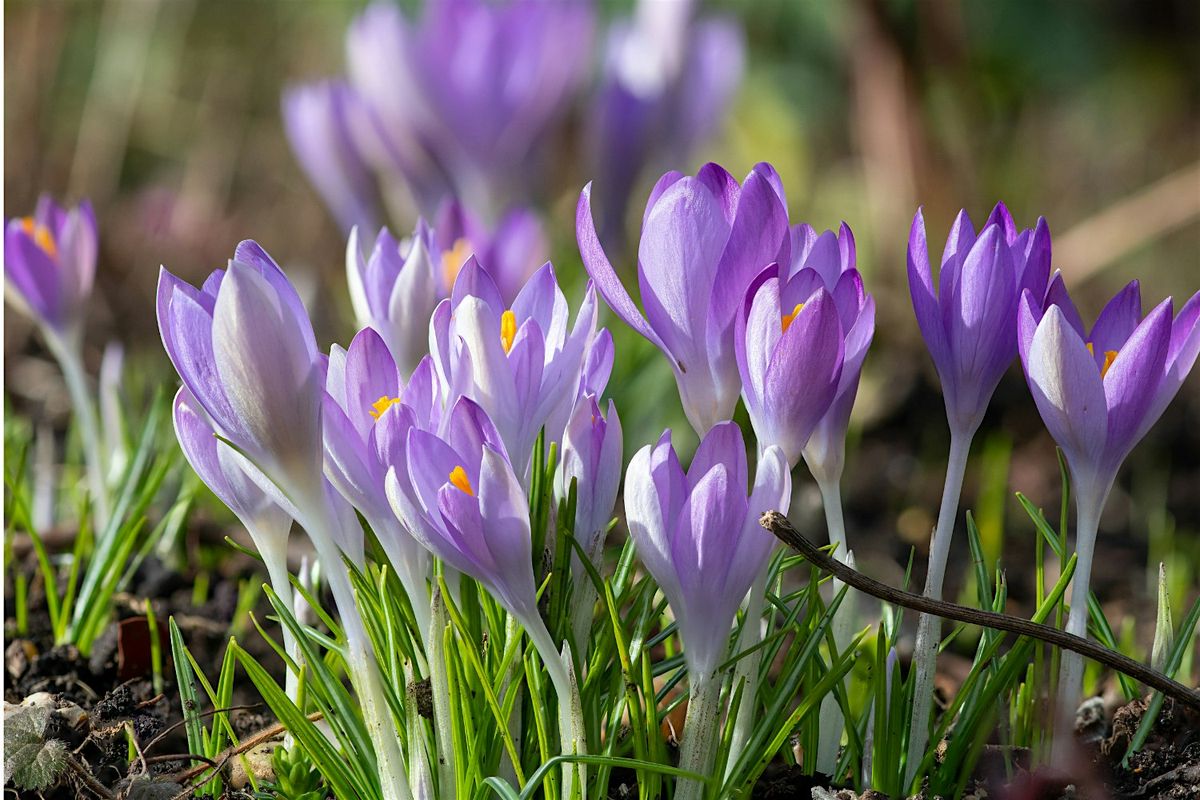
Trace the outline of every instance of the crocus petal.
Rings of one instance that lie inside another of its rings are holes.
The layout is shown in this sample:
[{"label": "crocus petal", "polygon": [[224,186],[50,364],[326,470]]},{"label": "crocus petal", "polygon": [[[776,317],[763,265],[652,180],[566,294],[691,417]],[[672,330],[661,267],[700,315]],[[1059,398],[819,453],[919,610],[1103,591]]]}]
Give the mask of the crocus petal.
[{"label": "crocus petal", "polygon": [[1057,306],[1051,306],[1037,327],[1029,347],[1025,368],[1030,388],[1041,415],[1051,434],[1067,454],[1068,459],[1073,465],[1098,464],[1107,440],[1108,418],[1104,386],[1098,369],[1083,342]]},{"label": "crocus petal", "polygon": [[908,251],[908,277],[911,298],[916,318],[923,338],[935,364],[944,363],[949,357],[949,347],[939,305],[939,298],[935,292],[929,259],[923,211],[919,209],[914,217],[910,232]]},{"label": "crocus petal", "polygon": [[1088,339],[1093,344],[1093,354],[1102,366],[1106,351],[1121,351],[1127,341],[1142,320],[1140,286],[1139,281],[1135,280],[1129,283],[1108,302],[1098,316]]},{"label": "crocus petal", "polygon": [[1107,453],[1110,465],[1115,470],[1136,443],[1134,437],[1138,432],[1149,408],[1156,396],[1163,373],[1171,335],[1172,313],[1171,300],[1167,299],[1149,313],[1131,334],[1103,377],[1103,382],[1108,410],[1108,426]]}]

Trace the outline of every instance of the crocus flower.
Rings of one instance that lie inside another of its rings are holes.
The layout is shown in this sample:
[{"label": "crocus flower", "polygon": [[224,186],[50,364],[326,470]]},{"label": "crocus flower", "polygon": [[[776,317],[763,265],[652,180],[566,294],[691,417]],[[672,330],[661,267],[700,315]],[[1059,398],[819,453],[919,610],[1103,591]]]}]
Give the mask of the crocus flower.
[{"label": "crocus flower", "polygon": [[297,292],[268,254],[254,241],[240,243],[227,269],[214,271],[198,290],[162,269],[158,288],[158,321],[165,348],[181,379],[219,432],[295,499],[319,492],[322,485],[321,406],[323,375],[311,323]]},{"label": "crocus flower", "polygon": [[677,620],[690,674],[710,676],[725,656],[734,615],[756,576],[765,567],[775,540],[762,532],[757,519],[767,510],[786,512],[790,496],[790,473],[783,452],[775,445],[766,449],[760,461],[752,490],[747,498],[748,466],[741,429],[732,421],[715,425],[703,438],[689,468],[685,473],[671,443],[671,432],[666,430],[655,445],[646,445],[632,458],[626,474],[625,505],[630,533],[646,567],[660,585]]},{"label": "crocus flower", "polygon": [[[590,393],[578,399],[563,435],[561,462],[555,476],[555,496],[560,503],[566,503],[575,485],[574,535],[590,563],[599,567],[620,484],[622,461],[622,429],[614,404],[609,400],[606,413],[602,413],[596,395]],[[576,554],[572,558],[572,627],[578,648],[586,647],[587,627],[597,595]]]},{"label": "crocus flower", "polygon": [[744,400],[761,449],[775,444],[781,448],[790,465],[797,463],[813,430],[828,410],[836,394],[844,356],[844,338],[834,299],[811,270],[785,283],[776,275],[778,268],[773,266],[763,276],[762,283],[750,290],[744,311],[737,319],[737,362],[741,376]]},{"label": "crocus flower", "polygon": [[694,178],[672,171],[661,178],[648,199],[638,253],[638,276],[645,316],[639,310],[617,276],[598,239],[591,211],[591,184],[584,188],[578,205],[576,227],[582,258],[600,293],[619,317],[663,351],[673,367],[685,412],[694,429],[701,435],[718,422],[731,417],[741,388],[735,355],[735,320],[750,281],[772,262],[786,259],[789,244],[786,209],[778,176],[768,164],[757,164],[741,186],[720,166],[708,163]]},{"label": "crocus flower", "polygon": [[[594,292],[590,284],[573,327],[568,328],[569,308],[549,262],[539,270],[508,307],[490,275],[471,258],[460,273],[451,298],[440,304],[431,321],[430,346],[447,405],[452,405],[458,396],[468,396],[483,408],[495,424],[518,474],[524,477],[539,430],[562,408],[573,403],[587,347],[594,335],[597,311]],[[561,431],[548,431],[547,442],[559,440]]]},{"label": "crocus flower", "polygon": [[110,461],[100,435],[96,408],[84,368],[81,348],[87,301],[91,294],[97,259],[98,237],[95,217],[90,203],[85,200],[75,209],[65,209],[44,194],[39,200],[34,216],[10,220],[6,223],[4,251],[5,295],[10,301],[36,322],[48,347],[60,365],[82,437],[89,487],[96,521],[102,528],[108,519],[109,503],[106,481]]},{"label": "crocus flower", "polygon": [[[374,532],[406,591],[421,630],[425,631],[429,605],[426,589],[430,568],[428,554],[402,526],[393,514],[385,492],[385,476],[403,438],[416,421],[413,409],[402,404],[404,383],[385,341],[372,328],[365,328],[354,337],[348,350],[330,358],[345,364],[328,371],[323,427],[326,458],[325,469],[330,482],[364,517]],[[425,361],[424,372],[429,373],[431,365]]]},{"label": "crocus flower", "polygon": [[803,451],[805,461],[818,482],[832,484],[840,481],[843,469],[846,433],[866,354],[873,337],[875,322],[875,299],[865,291],[861,276],[856,268],[856,250],[853,235],[849,227],[843,223],[838,233],[826,231],[818,235],[809,225],[794,225],[791,232],[791,265],[788,271],[788,292],[796,281],[821,285],[832,296],[844,338],[842,367],[835,394],[828,410],[815,427]]},{"label": "crocus flower", "polygon": [[1041,217],[1034,228],[1018,231],[1005,205],[998,204],[977,236],[967,212],[961,210],[948,236],[935,291],[930,265],[922,210],[918,210],[912,225],[908,250],[908,272],[911,297],[918,324],[938,373],[952,430],[970,436],[977,429],[995,388],[1016,355],[1016,310],[1022,291],[1029,289],[1036,298],[1044,295],[1049,275],[1051,245],[1049,227]]},{"label": "crocus flower", "polygon": [[282,107],[285,133],[304,171],[344,230],[351,230],[355,225],[374,230],[379,224],[379,200],[374,178],[369,167],[354,140],[350,118],[359,102],[353,91],[343,80],[329,80],[317,83],[291,87],[283,94]]},{"label": "crocus flower", "polygon": [[85,200],[73,209],[64,209],[48,196],[42,195],[33,216],[9,219],[5,232],[5,278],[8,298],[48,330],[70,341],[81,334],[86,302],[92,290],[97,258],[98,238],[95,216],[90,203]]},{"label": "crocus flower", "polygon": [[378,763],[385,800],[397,800],[408,795],[403,755],[392,730],[381,675],[346,572],[341,562],[342,554],[359,563],[363,558],[362,530],[353,511],[323,477],[322,412],[326,366],[317,350],[310,319],[294,287],[267,253],[254,241],[240,243],[227,269],[214,271],[198,290],[162,269],[158,289],[158,321],[165,348],[184,384],[219,432],[245,460],[244,466],[262,489],[304,525],[316,549],[335,600],[347,642],[348,669],[362,703]]},{"label": "crocus flower", "polygon": [[509,0],[497,3],[480,0],[437,0],[426,4],[421,19],[411,20],[393,3],[374,2],[352,25],[346,41],[351,80],[375,115],[384,142],[412,171],[414,142],[443,170],[454,195],[471,198],[480,207],[497,208],[503,196],[527,197],[529,168],[537,145],[561,115],[589,67],[592,14],[588,3]]},{"label": "crocus flower", "polygon": [[630,194],[642,170],[651,163],[671,167],[687,162],[696,146],[710,137],[721,121],[742,77],[744,56],[743,33],[735,21],[725,18],[694,19],[692,0],[673,2],[639,0],[631,17],[613,22],[607,34],[601,81],[591,112],[592,147],[602,205],[603,241],[618,242]]},{"label": "crocus flower", "polygon": [[[1190,371],[1200,351],[1200,292],[1192,296],[1174,320],[1170,297],[1142,318],[1139,283],[1131,282],[1105,306],[1089,333],[1065,290],[1061,276],[1056,276],[1045,298],[1045,313],[1036,293],[1023,292],[1019,317],[1019,348],[1027,380],[1044,423],[1065,454],[1070,470],[1077,511],[1076,547],[1078,562],[1067,629],[1078,636],[1086,633],[1088,588],[1099,518],[1122,461],[1163,412]],[[1060,698],[1064,713],[1073,711],[1082,684],[1082,660],[1074,654],[1064,654]]]}]

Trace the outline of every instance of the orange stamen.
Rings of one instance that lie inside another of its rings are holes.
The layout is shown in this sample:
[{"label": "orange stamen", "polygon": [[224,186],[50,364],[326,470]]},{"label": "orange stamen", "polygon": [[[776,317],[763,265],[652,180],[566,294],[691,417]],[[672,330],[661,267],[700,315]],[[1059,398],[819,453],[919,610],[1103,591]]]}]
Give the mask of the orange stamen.
[{"label": "orange stamen", "polygon": [[19,221],[25,233],[32,237],[36,245],[52,258],[57,258],[57,247],[52,233],[47,227],[38,223],[33,217],[24,217]]},{"label": "orange stamen", "polygon": [[786,332],[804,307],[804,303],[797,303],[791,313],[782,316],[782,328],[783,332]]},{"label": "orange stamen", "polygon": [[472,249],[466,238],[458,238],[450,249],[442,254],[442,269],[446,287],[452,288],[460,271],[466,261],[471,255]]},{"label": "orange stamen", "polygon": [[401,402],[399,398],[392,398],[385,394],[380,397],[373,403],[369,412],[373,419],[378,420],[391,406]]},{"label": "orange stamen", "polygon": [[474,493],[465,470],[462,466],[456,466],[449,475],[449,482],[457,488],[469,495],[474,497]]},{"label": "orange stamen", "polygon": [[500,329],[500,338],[506,355],[511,351],[517,332],[517,325],[515,314],[510,310],[506,310],[502,315]]}]

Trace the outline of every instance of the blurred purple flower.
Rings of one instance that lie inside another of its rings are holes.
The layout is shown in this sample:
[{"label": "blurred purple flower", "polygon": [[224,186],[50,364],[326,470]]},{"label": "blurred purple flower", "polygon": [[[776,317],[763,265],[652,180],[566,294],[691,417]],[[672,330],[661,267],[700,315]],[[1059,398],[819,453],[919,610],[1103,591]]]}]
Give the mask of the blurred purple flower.
[{"label": "blurred purple flower", "polygon": [[350,79],[363,101],[371,124],[362,128],[364,150],[377,155],[377,163],[401,175],[426,213],[448,194],[471,198],[474,206],[493,212],[512,199],[523,200],[531,194],[530,177],[537,145],[563,112],[585,75],[590,62],[593,11],[587,2],[435,0],[427,4],[420,19],[412,21],[393,3],[374,2],[352,24],[346,39]]},{"label": "blurred purple flower", "polygon": [[440,259],[443,296],[448,295],[461,268],[472,254],[494,280],[504,302],[511,304],[538,268],[548,261],[549,247],[540,220],[532,210],[522,207],[512,209],[504,215],[496,226],[490,230],[458,200],[450,200],[441,204],[435,219],[434,240]]},{"label": "blurred purple flower", "polygon": [[483,410],[469,399],[460,398],[451,410],[444,435],[409,427],[386,477],[386,492],[394,513],[419,542],[447,564],[481,582],[509,610],[524,622],[538,618],[533,570],[528,501],[494,425]]},{"label": "blurred purple flower", "polygon": [[64,209],[47,195],[42,195],[33,217],[13,218],[6,223],[4,252],[6,293],[10,300],[48,330],[74,346],[81,335],[86,302],[92,291],[97,259],[98,239],[96,220],[90,203],[84,199],[76,208]]},{"label": "blurred purple flower", "polygon": [[935,290],[929,258],[922,210],[918,210],[912,225],[908,250],[908,272],[911,297],[919,326],[940,377],[951,430],[970,436],[976,430],[999,380],[1016,355],[1016,321],[1018,300],[1026,289],[1039,299],[1045,294],[1049,274],[1051,247],[1050,231],[1043,217],[1038,220],[1035,228],[1018,231],[1005,205],[997,204],[978,236],[965,210],[959,213],[948,237]]},{"label": "blurred purple flower", "polygon": [[601,81],[591,112],[592,148],[598,187],[602,198],[601,218],[602,240],[614,244],[620,241],[628,201],[638,177],[648,165],[679,166],[688,161],[695,147],[713,134],[724,115],[743,74],[743,33],[735,21],[725,18],[694,20],[692,1],[639,0],[632,17],[614,22],[607,35]]},{"label": "blurred purple flower", "polygon": [[[585,356],[595,334],[597,312],[594,289],[589,285],[573,327],[568,329],[570,310],[549,262],[537,272],[518,294],[510,307],[504,302],[492,277],[471,257],[458,276],[451,298],[442,302],[435,311],[430,328],[430,347],[446,404],[453,405],[458,396],[468,396],[486,411],[499,431],[518,475],[524,478],[538,433],[548,420],[564,418],[562,408],[573,404]],[[546,443],[559,440],[562,431],[547,431]]]},{"label": "blurred purple flower", "polygon": [[1079,492],[1090,492],[1102,503],[1123,460],[1163,412],[1178,391],[1200,352],[1200,292],[1192,297],[1173,321],[1170,297],[1142,318],[1139,282],[1133,280],[1106,305],[1088,334],[1059,276],[1055,277],[1047,294],[1044,314],[1035,293],[1023,293],[1019,318],[1019,342],[1021,358],[1032,394],[1046,426],[1066,455]]},{"label": "blurred purple flower", "polygon": [[[810,226],[800,223],[791,228],[791,262],[785,294],[792,291],[797,296],[811,291],[810,286],[822,286],[832,297],[844,339],[842,368],[835,395],[828,410],[814,429],[803,451],[804,459],[818,482],[837,483],[841,478],[844,461],[845,439],[865,357],[873,337],[875,321],[875,299],[865,292],[861,276],[856,268],[856,250],[853,235],[849,227],[843,223],[837,235],[828,230],[819,234]],[[794,308],[785,301],[782,309]]]},{"label": "blurred purple flower", "polygon": [[302,167],[344,231],[357,226],[372,230],[378,227],[380,212],[377,190],[372,173],[353,137],[350,116],[361,111],[357,109],[358,100],[353,91],[343,80],[329,80],[316,83],[291,87],[283,93],[282,108],[285,132]]},{"label": "blurred purple flower", "polygon": [[787,259],[789,248],[786,205],[778,176],[768,164],[757,164],[741,186],[720,165],[708,164],[693,178],[673,171],[663,176],[651,192],[644,217],[638,257],[638,276],[645,316],[639,310],[615,272],[598,239],[591,210],[591,184],[584,188],[577,209],[577,235],[583,261],[607,303],[623,320],[659,348],[670,359],[685,411],[694,429],[701,435],[719,421],[731,418],[741,388],[735,355],[735,320],[750,282],[771,262]]},{"label": "blurred purple flower", "polygon": [[773,509],[786,513],[790,497],[790,471],[780,448],[768,447],[759,463],[753,489],[747,499],[748,467],[743,436],[735,422],[714,425],[704,436],[689,468],[685,473],[673,448],[669,429],[656,444],[644,447],[632,459],[626,474],[625,505],[630,533],[645,566],[660,585],[677,620],[692,681],[703,682],[723,660],[728,649],[730,629],[738,607],[769,558],[775,541],[757,525],[760,514]]}]

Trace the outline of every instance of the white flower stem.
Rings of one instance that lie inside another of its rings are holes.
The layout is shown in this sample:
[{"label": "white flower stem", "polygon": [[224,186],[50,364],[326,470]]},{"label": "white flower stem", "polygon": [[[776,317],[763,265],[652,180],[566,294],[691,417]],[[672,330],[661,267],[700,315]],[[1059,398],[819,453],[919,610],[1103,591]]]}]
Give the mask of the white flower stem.
[{"label": "white flower stem", "polygon": [[365,723],[375,751],[380,778],[383,800],[412,800],[404,758],[400,748],[398,731],[388,703],[378,662],[358,610],[348,572],[342,560],[342,554],[329,532],[335,529],[336,523],[324,501],[325,494],[322,486],[306,496],[319,499],[308,508],[306,516],[315,522],[308,530],[322,567],[322,571],[333,595],[346,641],[347,668],[363,710]]},{"label": "white flower stem", "polygon": [[[264,530],[260,525],[251,522],[246,526],[263,560],[273,592],[288,611],[293,612],[295,604],[287,566],[287,530],[283,531],[282,537],[278,536],[278,532]],[[285,652],[298,667],[301,662],[301,654],[299,644],[290,627],[286,625],[281,625]],[[285,677],[285,691],[288,698],[295,701],[298,695],[298,675],[288,668]]]},{"label": "white flower stem", "polygon": [[59,364],[62,371],[81,437],[85,460],[96,530],[102,531],[107,524],[110,513],[109,499],[105,481],[106,471],[105,452],[99,432],[96,409],[83,366],[81,349],[75,336],[70,334],[61,335],[46,328],[45,340]]},{"label": "white flower stem", "polygon": [[[719,727],[721,682],[712,674],[699,674],[693,673],[689,675],[690,693],[679,762],[681,769],[707,777],[711,775],[715,744],[719,741],[720,731]],[[692,779],[680,779],[675,795],[675,800],[702,800],[705,796],[705,783]]]},{"label": "white flower stem", "polygon": [[[904,785],[910,785],[922,760],[929,736],[937,652],[940,640],[940,618],[933,615],[922,614],[919,619],[912,661],[915,677],[909,744]],[[950,447],[942,499],[935,531],[931,542],[924,596],[941,600],[945,571],[958,509],[973,432],[961,432],[952,430]]]},{"label": "white flower stem", "polygon": [[[1066,632],[1085,638],[1089,615],[1088,602],[1093,558],[1100,517],[1108,494],[1108,488],[1099,491],[1077,480],[1076,503],[1076,550],[1077,560],[1071,593],[1070,607],[1066,627]],[[1082,655],[1065,650],[1061,655],[1058,695],[1057,726],[1052,749],[1052,760],[1060,762],[1068,754],[1073,743],[1075,712],[1080,701],[1084,665]]]},{"label": "white flower stem", "polygon": [[[759,650],[737,661],[731,686],[731,693],[742,687],[740,699],[731,739],[730,752],[732,756],[726,764],[726,777],[731,772],[737,761],[736,756],[742,752],[754,726],[758,682],[762,652]],[[745,604],[745,617],[736,642],[736,652],[741,653],[762,641],[762,617],[770,568],[765,566],[750,588]]]},{"label": "white flower stem", "polygon": [[450,691],[447,671],[444,633],[449,621],[447,610],[439,588],[435,585],[429,614],[430,622],[427,632],[426,653],[434,713],[434,731],[437,743],[440,794],[444,797],[453,797],[456,791]]},{"label": "white flower stem", "polygon": [[[540,616],[534,613],[522,621],[532,643],[543,661],[557,696],[561,750],[563,754],[587,754],[586,731],[577,684],[573,675],[569,645],[560,655],[549,632]],[[564,778],[562,790],[564,800],[576,796],[576,786],[580,800],[586,800],[586,767],[582,764],[564,765]]]},{"label": "white flower stem", "polygon": [[[844,716],[835,694],[831,692],[823,699],[820,712],[820,731],[816,767],[819,772],[837,779],[834,774],[837,764],[837,756],[844,727]],[[846,537],[840,485],[837,481],[818,481],[825,513],[830,543],[836,545],[833,557],[844,563],[851,563]],[[854,590],[850,590],[832,620],[831,631],[839,655],[851,640],[854,621]],[[833,598],[840,593],[844,584],[836,578],[832,581]]]}]

